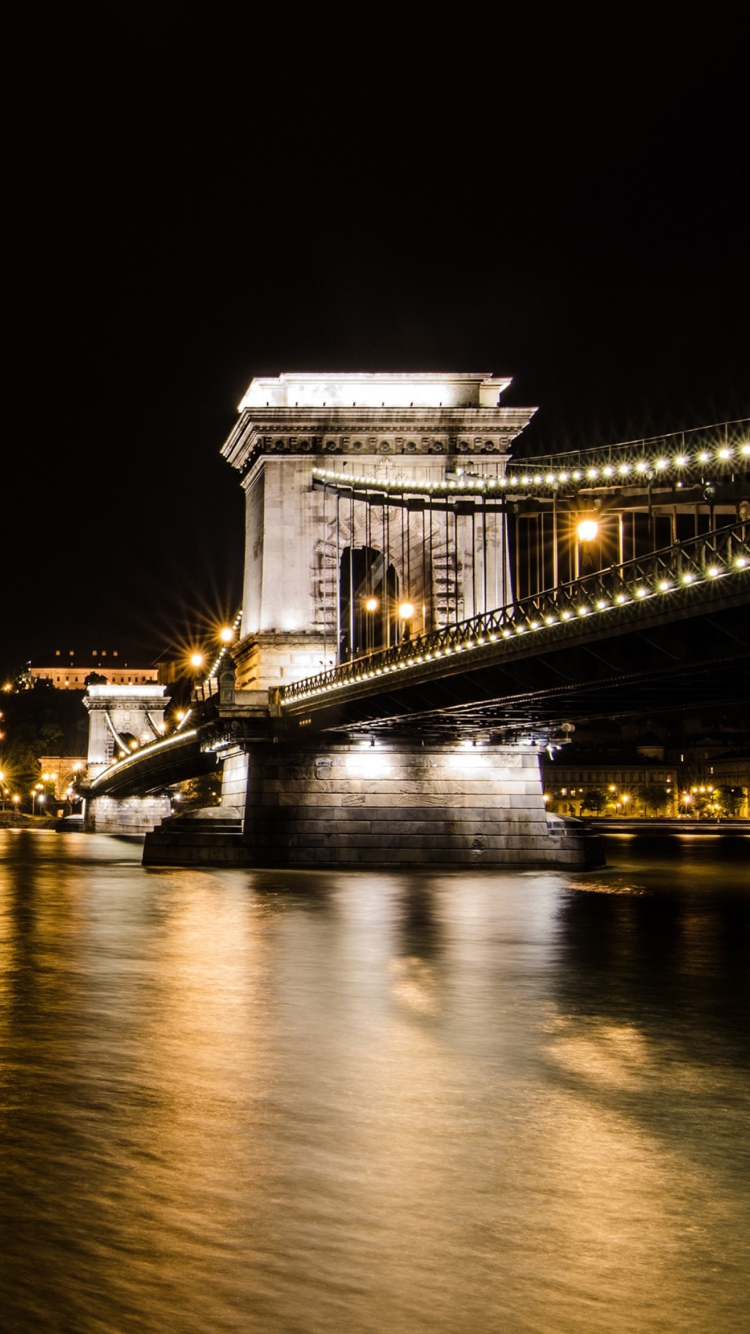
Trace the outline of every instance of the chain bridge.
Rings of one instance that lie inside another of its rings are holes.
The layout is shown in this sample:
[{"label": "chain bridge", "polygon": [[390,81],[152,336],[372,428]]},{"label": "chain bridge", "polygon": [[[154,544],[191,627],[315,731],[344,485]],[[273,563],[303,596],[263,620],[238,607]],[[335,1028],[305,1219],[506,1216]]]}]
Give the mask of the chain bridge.
[{"label": "chain bridge", "polygon": [[247,498],[244,598],[236,642],[222,650],[195,691],[191,712],[174,734],[150,741],[92,774],[88,799],[89,827],[108,828],[179,781],[222,766],[222,806],[160,823],[146,839],[145,860],[153,864],[394,864],[490,865],[515,862],[585,865],[598,855],[586,832],[544,814],[538,758],[541,748],[565,744],[578,719],[750,699],[750,419],[675,434],[538,457],[524,457],[517,438],[534,411],[499,405],[509,381],[478,375],[290,375],[252,382],[222,453],[239,472]]}]

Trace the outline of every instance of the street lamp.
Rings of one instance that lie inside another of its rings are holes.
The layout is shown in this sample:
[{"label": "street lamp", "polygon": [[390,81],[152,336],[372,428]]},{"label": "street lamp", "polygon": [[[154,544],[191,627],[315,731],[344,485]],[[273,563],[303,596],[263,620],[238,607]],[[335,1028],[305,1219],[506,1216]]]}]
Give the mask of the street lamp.
[{"label": "street lamp", "polygon": [[219,634],[219,637],[222,642],[226,644],[232,642],[234,635],[234,630],[230,627],[227,626],[222,628]]},{"label": "street lamp", "polygon": [[584,519],[578,523],[577,530],[577,535],[580,542],[587,542],[595,540],[598,534],[598,523],[592,519]]},{"label": "street lamp", "polygon": [[375,627],[374,617],[379,608],[380,604],[379,599],[372,594],[364,599],[364,610],[368,614],[365,621],[365,632],[366,650],[369,652],[374,649]]},{"label": "street lamp", "polygon": [[599,531],[599,524],[594,518],[582,518],[577,524],[576,533],[579,542],[575,545],[575,578],[577,579],[589,569],[593,568],[591,563],[593,559],[593,550],[591,545],[597,538]]},{"label": "street lamp", "polygon": [[410,622],[414,614],[414,606],[410,601],[405,601],[398,607],[398,612],[402,625],[403,636],[405,640],[409,640],[411,631]]}]

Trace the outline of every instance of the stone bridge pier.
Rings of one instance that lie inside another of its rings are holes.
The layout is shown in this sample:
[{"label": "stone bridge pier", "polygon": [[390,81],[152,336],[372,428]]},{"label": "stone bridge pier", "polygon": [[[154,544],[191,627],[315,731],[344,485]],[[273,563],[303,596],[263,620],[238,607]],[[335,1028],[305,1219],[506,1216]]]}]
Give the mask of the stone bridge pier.
[{"label": "stone bridge pier", "polygon": [[537,747],[522,745],[454,745],[395,740],[376,744],[348,742],[301,748],[274,744],[254,748],[249,755],[246,805],[243,840],[249,860],[256,865],[361,867],[375,864],[442,867],[497,866],[522,863],[585,866],[595,852],[560,820],[545,813]]},{"label": "stone bridge pier", "polygon": [[225,757],[222,807],[190,817],[173,817],[146,838],[143,863],[154,865],[223,865],[355,868],[374,866],[428,866],[433,868],[496,867],[511,865],[553,865],[580,869],[603,864],[600,841],[579,826],[545,813],[537,745],[512,744],[455,744],[392,739],[378,743],[312,738],[308,744],[268,741],[234,749]]},{"label": "stone bridge pier", "polygon": [[[238,420],[222,449],[245,491],[246,533],[242,628],[231,654],[236,666],[236,693],[219,702],[216,736],[207,725],[205,743],[223,762],[222,807],[172,818],[147,838],[143,860],[151,863],[315,866],[420,865],[451,867],[515,864],[586,864],[585,842],[545,814],[537,749],[518,745],[461,745],[417,739],[369,741],[290,733],[272,698],[284,686],[345,661],[501,605],[509,595],[511,568],[504,501],[429,506],[424,499],[435,486],[459,493],[467,477],[500,487],[513,442],[536,410],[500,404],[511,380],[487,374],[293,374],[253,379],[240,405]],[[385,504],[382,489],[389,484],[421,487],[420,497]],[[221,736],[221,722],[245,718],[249,729],[241,744]],[[358,477],[369,489],[365,497],[353,486]]]}]

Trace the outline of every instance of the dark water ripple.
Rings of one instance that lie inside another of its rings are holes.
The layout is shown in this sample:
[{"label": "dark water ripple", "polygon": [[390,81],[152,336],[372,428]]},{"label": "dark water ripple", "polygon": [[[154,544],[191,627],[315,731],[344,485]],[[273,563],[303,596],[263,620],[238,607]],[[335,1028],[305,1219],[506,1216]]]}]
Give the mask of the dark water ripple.
[{"label": "dark water ripple", "polygon": [[0,831],[0,1326],[4,1331],[147,1332],[259,1331],[288,1334],[340,1331],[536,1334],[744,1332],[750,1325],[750,846],[747,840],[611,840],[614,869],[585,875],[519,872],[460,875],[144,871],[136,848],[107,838]]}]

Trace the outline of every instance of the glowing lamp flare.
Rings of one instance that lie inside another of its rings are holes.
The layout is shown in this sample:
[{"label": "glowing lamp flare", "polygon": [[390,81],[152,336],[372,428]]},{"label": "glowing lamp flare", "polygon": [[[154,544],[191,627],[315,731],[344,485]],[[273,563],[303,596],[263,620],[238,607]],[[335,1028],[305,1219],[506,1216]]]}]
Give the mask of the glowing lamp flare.
[{"label": "glowing lamp flare", "polygon": [[399,605],[399,617],[403,620],[410,620],[414,615],[415,610],[414,605],[409,602],[405,602]]},{"label": "glowing lamp flare", "polygon": [[221,629],[219,637],[224,644],[232,642],[235,633],[231,627],[225,627]]},{"label": "glowing lamp flare", "polygon": [[379,607],[379,602],[377,598],[373,597],[368,597],[365,601],[365,610],[371,613],[377,611]]},{"label": "glowing lamp flare", "polygon": [[190,656],[190,665],[194,668],[199,668],[203,665],[204,657],[202,653],[196,652]]},{"label": "glowing lamp flare", "polygon": [[598,534],[598,524],[595,520],[589,519],[580,521],[577,527],[577,535],[580,542],[587,542],[595,540]]}]

